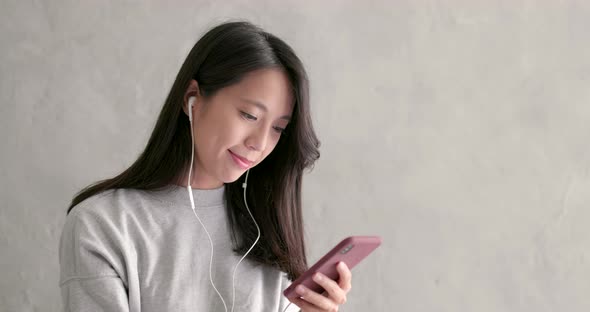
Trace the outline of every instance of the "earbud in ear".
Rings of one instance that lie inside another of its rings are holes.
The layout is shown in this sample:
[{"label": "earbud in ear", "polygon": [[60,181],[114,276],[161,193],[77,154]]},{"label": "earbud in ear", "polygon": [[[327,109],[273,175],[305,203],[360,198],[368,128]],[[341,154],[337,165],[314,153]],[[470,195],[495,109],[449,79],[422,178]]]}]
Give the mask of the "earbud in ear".
[{"label": "earbud in ear", "polygon": [[194,104],[195,98],[196,97],[192,96],[190,97],[189,98],[188,103],[189,117],[189,121],[193,122],[192,121],[192,111]]}]

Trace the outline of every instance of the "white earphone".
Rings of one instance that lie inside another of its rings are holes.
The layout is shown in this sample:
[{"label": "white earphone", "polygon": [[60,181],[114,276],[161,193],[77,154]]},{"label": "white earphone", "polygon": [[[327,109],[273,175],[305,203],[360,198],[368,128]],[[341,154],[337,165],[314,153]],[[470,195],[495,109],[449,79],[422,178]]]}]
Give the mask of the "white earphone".
[{"label": "white earphone", "polygon": [[189,113],[188,111],[189,117],[189,122],[191,122],[191,128],[192,126],[192,111],[194,104],[194,102],[196,98],[194,96],[190,96],[188,102],[188,107]]},{"label": "white earphone", "polygon": [[[210,235],[205,226],[197,214],[195,208],[191,185],[191,176],[194,158],[194,141],[192,125],[192,110],[194,106],[195,97],[191,96],[188,101],[188,111],[192,144],[191,155],[191,162],[188,177],[187,188],[192,210],[208,237],[210,244],[211,250],[209,268],[210,283],[218,295],[221,300],[226,312],[228,311],[226,303],[223,297],[215,285],[212,278],[213,247],[213,243]],[[257,237],[255,241],[234,267],[232,275],[232,301],[231,312],[234,312],[235,300],[235,275],[239,265],[251,251],[260,239],[260,229],[249,208],[247,203],[246,196],[247,181],[249,174],[249,169],[246,173],[245,181],[242,185],[244,191],[243,193],[245,206],[253,221],[257,229]]]}]

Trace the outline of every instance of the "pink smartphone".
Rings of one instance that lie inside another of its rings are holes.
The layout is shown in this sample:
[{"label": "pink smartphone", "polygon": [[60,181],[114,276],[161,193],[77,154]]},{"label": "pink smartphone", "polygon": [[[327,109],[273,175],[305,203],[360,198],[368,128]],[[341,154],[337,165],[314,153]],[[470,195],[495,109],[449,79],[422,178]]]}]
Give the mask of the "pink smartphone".
[{"label": "pink smartphone", "polygon": [[284,296],[290,299],[299,297],[294,288],[301,284],[318,293],[322,293],[324,289],[312,280],[312,275],[318,271],[332,279],[338,281],[339,274],[336,268],[337,263],[343,260],[350,270],[366,257],[381,244],[381,237],[377,236],[352,236],[344,239],[318,261],[298,278],[287,288],[283,292]]}]

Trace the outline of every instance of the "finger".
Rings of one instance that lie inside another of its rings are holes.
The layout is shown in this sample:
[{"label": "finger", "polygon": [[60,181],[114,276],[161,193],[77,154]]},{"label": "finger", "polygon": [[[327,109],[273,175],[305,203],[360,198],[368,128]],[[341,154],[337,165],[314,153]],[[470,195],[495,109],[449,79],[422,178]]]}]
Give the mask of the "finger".
[{"label": "finger", "polygon": [[342,261],[341,260],[337,266],[337,270],[339,274],[339,281],[338,283],[341,289],[343,289],[345,293],[349,292],[352,286],[351,284],[352,274],[347,265]]},{"label": "finger", "polygon": [[302,285],[296,286],[296,292],[301,296],[303,300],[313,305],[315,309],[329,310],[330,311],[336,309],[336,304],[329,298],[325,297],[318,293]]},{"label": "finger", "polygon": [[342,304],[346,302],[346,294],[344,290],[339,286],[337,282],[318,272],[313,275],[313,280],[318,284],[324,288],[328,293],[330,298],[338,305]]},{"label": "finger", "polygon": [[304,312],[302,311],[309,312],[317,312],[315,311],[322,312],[317,307],[301,298],[293,298],[289,300],[300,309],[300,312]]}]

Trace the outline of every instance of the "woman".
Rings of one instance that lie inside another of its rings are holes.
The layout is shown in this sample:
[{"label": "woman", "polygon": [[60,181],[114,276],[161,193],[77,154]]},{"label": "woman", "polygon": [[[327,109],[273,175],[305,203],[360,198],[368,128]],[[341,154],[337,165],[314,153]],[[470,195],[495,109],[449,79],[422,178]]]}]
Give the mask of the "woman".
[{"label": "woman", "polygon": [[[318,142],[311,123],[308,95],[308,81],[302,64],[290,47],[278,38],[247,22],[231,22],[214,27],[196,43],[182,66],[167,98],[145,150],[131,166],[116,177],[98,182],[82,190],[72,201],[60,241],[61,290],[65,311],[284,311],[290,303],[282,295],[282,290],[307,269],[301,207],[302,172],[319,158]],[[317,281],[326,291],[322,295],[305,288],[300,291],[301,297],[292,302],[304,311],[336,311],[350,289],[351,273],[343,262],[339,267],[340,276],[337,282],[320,275]]]}]

